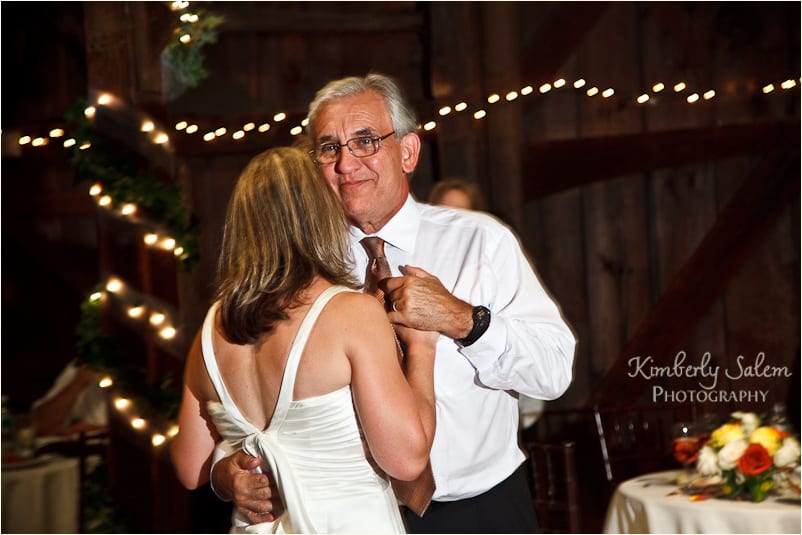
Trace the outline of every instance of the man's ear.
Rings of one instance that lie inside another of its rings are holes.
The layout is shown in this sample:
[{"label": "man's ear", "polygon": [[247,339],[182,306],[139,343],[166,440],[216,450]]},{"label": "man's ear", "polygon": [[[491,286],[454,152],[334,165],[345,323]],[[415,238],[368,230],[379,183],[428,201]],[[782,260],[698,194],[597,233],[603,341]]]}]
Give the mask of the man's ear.
[{"label": "man's ear", "polygon": [[421,140],[417,133],[412,132],[407,134],[401,139],[402,153],[402,168],[405,173],[410,174],[415,170],[418,162],[421,148]]}]

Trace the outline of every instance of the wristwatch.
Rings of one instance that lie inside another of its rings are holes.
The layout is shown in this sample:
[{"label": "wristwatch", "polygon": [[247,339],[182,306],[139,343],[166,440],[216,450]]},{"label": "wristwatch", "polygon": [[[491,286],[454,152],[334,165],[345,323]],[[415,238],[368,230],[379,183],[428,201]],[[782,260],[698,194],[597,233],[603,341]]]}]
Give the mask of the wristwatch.
[{"label": "wristwatch", "polygon": [[474,307],[472,311],[473,327],[467,336],[461,339],[455,339],[456,343],[463,347],[469,346],[478,340],[485,332],[489,326],[491,318],[491,313],[489,309],[480,305]]}]

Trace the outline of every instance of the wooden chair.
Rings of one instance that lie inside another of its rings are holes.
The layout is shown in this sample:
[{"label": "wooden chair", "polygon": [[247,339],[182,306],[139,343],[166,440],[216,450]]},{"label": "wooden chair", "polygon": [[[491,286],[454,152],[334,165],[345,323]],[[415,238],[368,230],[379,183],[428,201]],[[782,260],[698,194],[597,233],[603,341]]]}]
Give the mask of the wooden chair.
[{"label": "wooden chair", "polygon": [[542,532],[547,533],[580,533],[580,523],[579,491],[576,468],[575,443],[570,441],[555,443],[533,441],[524,443],[523,447],[528,455],[528,464],[530,481],[533,497],[533,503]]},{"label": "wooden chair", "polygon": [[608,490],[612,491],[620,482],[643,473],[674,468],[680,466],[672,459],[672,423],[684,420],[695,420],[696,410],[693,405],[648,404],[650,405],[637,405],[601,407],[595,406],[593,410],[596,432],[606,480],[608,484]]},{"label": "wooden chair", "polygon": [[36,450],[36,455],[47,454],[55,454],[68,457],[79,459],[78,517],[79,532],[85,532],[84,499],[89,474],[98,462],[104,462],[108,457],[109,436],[108,431],[96,431],[91,433],[81,432],[74,440],[66,439],[48,443]]}]

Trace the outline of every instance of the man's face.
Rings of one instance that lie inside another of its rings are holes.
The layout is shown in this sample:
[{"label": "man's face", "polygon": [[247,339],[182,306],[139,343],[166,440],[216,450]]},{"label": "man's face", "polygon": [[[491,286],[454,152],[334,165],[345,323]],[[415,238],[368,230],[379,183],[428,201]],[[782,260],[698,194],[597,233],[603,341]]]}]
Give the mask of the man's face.
[{"label": "man's face", "polygon": [[[354,157],[346,147],[342,147],[336,161],[321,166],[324,176],[340,199],[351,222],[367,233],[377,232],[403,206],[409,192],[409,184],[405,173],[411,172],[417,162],[418,141],[416,134],[409,134],[400,139],[395,136],[386,137],[376,154],[362,158]],[[314,142],[317,146],[327,142],[344,143],[357,136],[383,136],[393,131],[389,113],[381,97],[372,91],[367,91],[352,96],[333,99],[322,106],[316,116],[313,130],[317,136]]]}]

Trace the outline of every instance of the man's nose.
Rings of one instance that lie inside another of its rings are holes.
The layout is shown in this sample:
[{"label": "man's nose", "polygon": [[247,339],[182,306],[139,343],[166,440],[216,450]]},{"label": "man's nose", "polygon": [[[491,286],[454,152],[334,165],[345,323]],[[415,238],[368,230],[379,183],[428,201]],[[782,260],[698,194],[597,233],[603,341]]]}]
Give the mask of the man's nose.
[{"label": "man's nose", "polygon": [[348,147],[342,147],[335,162],[335,166],[338,172],[341,172],[356,168],[361,164],[360,159],[352,154]]}]

